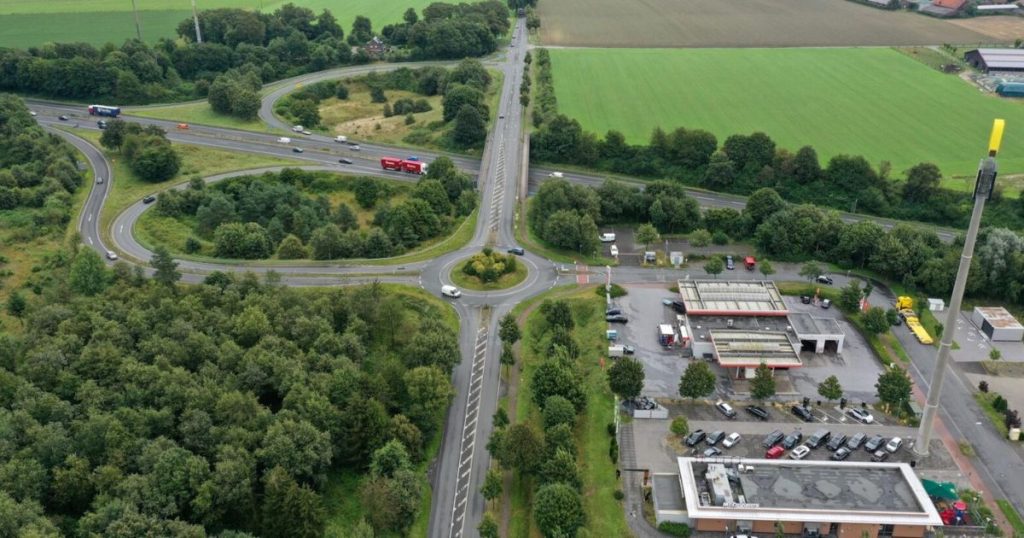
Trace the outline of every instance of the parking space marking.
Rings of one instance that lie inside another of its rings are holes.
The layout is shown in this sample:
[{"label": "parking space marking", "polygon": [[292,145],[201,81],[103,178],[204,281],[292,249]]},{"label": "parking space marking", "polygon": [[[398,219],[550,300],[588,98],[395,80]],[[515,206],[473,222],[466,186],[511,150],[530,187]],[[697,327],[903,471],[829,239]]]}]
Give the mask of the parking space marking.
[{"label": "parking space marking", "polygon": [[465,416],[461,442],[460,459],[457,471],[458,475],[450,532],[449,536],[453,538],[462,536],[464,527],[474,453],[480,401],[480,393],[482,386],[484,367],[488,342],[487,319],[485,315],[477,334],[477,340],[474,347],[473,363],[471,368],[470,391],[467,397]]}]

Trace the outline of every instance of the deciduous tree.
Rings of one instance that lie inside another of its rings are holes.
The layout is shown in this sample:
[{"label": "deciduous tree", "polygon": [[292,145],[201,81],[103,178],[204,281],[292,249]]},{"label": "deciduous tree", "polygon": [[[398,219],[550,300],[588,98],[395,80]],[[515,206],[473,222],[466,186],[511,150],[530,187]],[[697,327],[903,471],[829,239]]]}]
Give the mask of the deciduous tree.
[{"label": "deciduous tree", "polygon": [[643,365],[639,361],[629,358],[620,358],[608,369],[608,377],[610,386],[613,392],[622,398],[629,400],[637,397],[643,389],[645,376]]},{"label": "deciduous tree", "polygon": [[681,396],[694,399],[700,398],[712,394],[715,389],[716,377],[706,362],[694,360],[690,362],[681,378],[679,388],[679,392]]},{"label": "deciduous tree", "polygon": [[755,375],[750,384],[751,396],[758,400],[762,400],[774,396],[776,392],[776,385],[772,369],[768,367],[766,363],[762,361],[755,371]]},{"label": "deciduous tree", "polygon": [[830,401],[837,400],[842,397],[843,390],[838,379],[834,374],[825,379],[818,387],[818,394]]}]

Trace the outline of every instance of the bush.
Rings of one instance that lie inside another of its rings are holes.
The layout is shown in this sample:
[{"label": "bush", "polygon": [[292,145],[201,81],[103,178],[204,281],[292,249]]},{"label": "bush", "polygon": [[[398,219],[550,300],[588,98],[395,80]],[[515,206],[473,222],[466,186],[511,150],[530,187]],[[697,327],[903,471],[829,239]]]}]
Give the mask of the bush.
[{"label": "bush", "polygon": [[616,500],[620,500],[621,501],[624,497],[625,496],[623,491],[621,490],[615,490],[613,494],[613,496]]},{"label": "bush", "polygon": [[199,251],[201,248],[201,244],[196,238],[192,237],[188,237],[185,242],[184,247],[184,251],[189,254],[192,254]]},{"label": "bush", "polygon": [[[618,298],[627,295],[626,289],[619,285],[612,283],[610,292],[611,298]],[[601,285],[594,289],[596,294],[602,297],[605,297],[607,289]]]},{"label": "bush", "polygon": [[658,530],[674,536],[677,536],[687,538],[691,535],[691,528],[685,524],[665,521],[658,525]]},{"label": "bush", "polygon": [[503,275],[515,272],[517,268],[517,262],[513,255],[505,255],[485,249],[485,251],[474,255],[465,262],[462,269],[463,273],[471,276],[475,276],[483,282],[496,282]]},{"label": "bush", "polygon": [[984,393],[988,393],[989,391],[989,386],[987,382],[987,381],[982,380],[981,382],[980,380],[978,387],[980,392]]},{"label": "bush", "polygon": [[704,229],[699,229],[691,233],[689,241],[692,247],[705,247],[709,245],[712,239],[711,233]]},{"label": "bush", "polygon": [[617,464],[618,462],[619,451],[619,447],[615,438],[612,438],[610,442],[609,456],[613,464]]},{"label": "bush", "polygon": [[606,428],[609,436],[615,437],[616,433],[616,427],[615,423],[611,422],[607,424]]},{"label": "bush", "polygon": [[684,436],[689,433],[689,429],[688,420],[683,416],[679,416],[674,418],[671,424],[670,429],[673,433],[680,436]]},{"label": "bush", "polygon": [[726,233],[722,231],[715,231],[712,237],[712,242],[716,245],[725,245],[729,243],[730,239]]},{"label": "bush", "polygon": [[992,405],[993,409],[1000,413],[1005,413],[1008,408],[1008,403],[1006,399],[1001,396],[1002,395],[997,394],[992,401]]}]

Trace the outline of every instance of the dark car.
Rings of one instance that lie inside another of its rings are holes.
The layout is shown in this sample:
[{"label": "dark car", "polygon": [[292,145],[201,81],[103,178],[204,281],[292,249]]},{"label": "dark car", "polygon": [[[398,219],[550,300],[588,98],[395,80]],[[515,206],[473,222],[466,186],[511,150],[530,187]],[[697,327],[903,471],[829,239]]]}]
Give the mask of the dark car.
[{"label": "dark car", "polygon": [[710,447],[703,452],[703,457],[713,457],[718,456],[722,454],[721,450],[715,447]]},{"label": "dark car", "polygon": [[340,160],[339,158],[339,163],[349,165],[353,164],[353,162],[351,159],[345,158],[341,158]]},{"label": "dark car", "polygon": [[813,421],[813,414],[807,408],[797,405],[795,405],[790,408],[792,413],[806,422],[810,422]]},{"label": "dark car", "polygon": [[874,452],[871,458],[871,461],[876,462],[884,462],[889,458],[890,454],[889,452],[883,449],[881,449]]},{"label": "dark car", "polygon": [[714,431],[707,435],[706,440],[707,444],[713,446],[722,440],[727,434],[723,431]]},{"label": "dark car", "polygon": [[622,345],[624,354],[629,355],[631,355],[635,354],[635,347],[631,345]]},{"label": "dark car", "polygon": [[614,315],[606,315],[606,322],[619,323],[628,323],[628,319],[625,315],[618,314]]},{"label": "dark car", "polygon": [[841,447],[832,454],[831,459],[835,461],[841,461],[846,460],[850,456],[851,452],[847,447]]},{"label": "dark car", "polygon": [[719,402],[714,405],[723,415],[730,419],[735,419],[737,415],[736,411],[734,410],[732,406],[723,402]]},{"label": "dark car", "polygon": [[297,147],[293,147],[292,150],[293,153],[302,153],[305,151],[301,148]]},{"label": "dark car", "polygon": [[610,308],[606,310],[606,316],[615,315],[621,315],[622,313],[621,309],[617,308]]},{"label": "dark car", "polygon": [[833,283],[833,278],[827,275],[820,275],[816,277],[816,281],[819,283],[827,284],[828,285],[832,285]]},{"label": "dark car", "polygon": [[867,452],[872,453],[880,449],[884,446],[887,441],[885,438],[879,435],[874,435],[864,444],[864,448]]},{"label": "dark car", "polygon": [[58,119],[62,121],[68,121],[69,119],[70,118],[66,115],[61,114],[63,115],[58,116]]},{"label": "dark car", "polygon": [[762,447],[769,448],[779,444],[784,440],[785,436],[780,430],[775,430],[765,436],[762,442]]},{"label": "dark car", "polygon": [[699,429],[690,433],[690,434],[685,440],[685,444],[690,447],[695,446],[705,439],[706,435],[704,431]]},{"label": "dark car", "polygon": [[860,448],[863,444],[867,437],[865,433],[857,433],[849,437],[846,446],[852,450],[856,450]]},{"label": "dark car", "polygon": [[841,433],[837,433],[830,438],[826,446],[831,451],[835,451],[839,449],[845,445],[848,439],[846,435]]},{"label": "dark car", "polygon": [[525,254],[525,250],[521,247],[513,247],[507,250],[507,252],[511,254],[519,255],[521,256]]},{"label": "dark car", "polygon": [[726,269],[730,270],[734,270],[735,268],[733,257],[730,255],[731,256],[726,256]]},{"label": "dark car", "polygon": [[97,123],[98,128],[102,130],[102,129],[106,129],[107,125],[107,122],[104,120],[99,120]]},{"label": "dark car", "polygon": [[672,309],[679,313],[684,314],[686,313],[686,307],[684,301],[674,300],[671,303]]},{"label": "dark car", "polygon": [[827,430],[819,430],[810,437],[806,443],[810,448],[815,449],[819,448],[828,441],[832,434]]},{"label": "dark car", "polygon": [[783,438],[782,445],[785,449],[789,450],[793,448],[800,443],[803,437],[801,432],[795,431]]},{"label": "dark car", "polygon": [[146,195],[142,200],[144,204],[149,204],[155,201],[156,201],[156,196],[152,195]]},{"label": "dark car", "polygon": [[808,295],[802,295],[801,298],[801,302],[804,304],[810,304],[811,302],[811,297]]},{"label": "dark car", "polygon": [[768,419],[769,415],[767,411],[763,408],[755,405],[745,406],[745,410],[750,414],[754,416],[763,421]]}]

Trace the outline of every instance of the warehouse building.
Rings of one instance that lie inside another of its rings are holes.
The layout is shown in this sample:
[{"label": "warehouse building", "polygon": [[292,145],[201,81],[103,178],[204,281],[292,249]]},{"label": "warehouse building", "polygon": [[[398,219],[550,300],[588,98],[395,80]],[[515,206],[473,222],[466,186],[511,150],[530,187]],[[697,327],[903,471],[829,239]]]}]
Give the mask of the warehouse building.
[{"label": "warehouse building", "polygon": [[964,55],[964,60],[975,68],[987,73],[994,71],[1003,72],[1024,72],[1024,49],[998,48],[981,48],[968,51]]},{"label": "warehouse building", "polygon": [[1005,341],[1020,342],[1024,337],[1024,327],[1003,307],[975,307],[971,317],[972,322],[992,341]]},{"label": "warehouse building", "polygon": [[654,498],[660,501],[656,519],[688,524],[697,532],[756,535],[774,535],[777,522],[786,534],[846,538],[889,536],[900,538],[916,538],[924,536],[931,528],[942,525],[942,520],[919,479],[907,463],[890,463],[775,460],[732,458],[697,458],[679,457],[677,461],[679,473],[678,484],[683,502],[681,508],[672,491],[669,482],[659,475],[654,482]]}]

